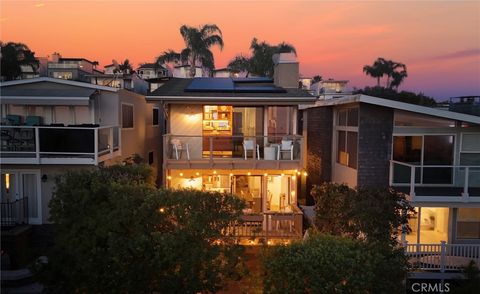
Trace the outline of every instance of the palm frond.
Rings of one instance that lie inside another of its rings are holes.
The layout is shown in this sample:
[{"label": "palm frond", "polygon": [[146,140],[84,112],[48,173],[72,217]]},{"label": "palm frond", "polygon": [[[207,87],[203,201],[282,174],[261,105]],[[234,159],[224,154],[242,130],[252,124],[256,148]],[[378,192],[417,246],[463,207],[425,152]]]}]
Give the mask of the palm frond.
[{"label": "palm frond", "polygon": [[218,45],[220,48],[220,50],[222,50],[224,46],[224,43],[222,37],[219,35],[211,35],[203,40],[206,47],[209,48],[214,45]]},{"label": "palm frond", "polygon": [[221,36],[222,36],[222,33],[220,29],[217,25],[213,24],[206,24],[201,27],[200,32],[203,37],[209,36],[209,35],[217,33]]},{"label": "palm frond", "polygon": [[181,57],[180,54],[170,49],[168,51],[164,51],[161,55],[157,57],[157,62],[158,64],[162,64],[171,62],[180,61]]}]

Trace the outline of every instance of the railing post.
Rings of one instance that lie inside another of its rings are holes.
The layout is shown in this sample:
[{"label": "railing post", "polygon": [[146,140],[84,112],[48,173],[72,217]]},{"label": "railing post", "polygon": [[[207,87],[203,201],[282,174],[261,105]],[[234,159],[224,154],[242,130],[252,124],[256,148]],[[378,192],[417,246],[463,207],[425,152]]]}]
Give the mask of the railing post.
[{"label": "railing post", "polygon": [[115,128],[111,127],[109,129],[109,138],[108,142],[109,146],[110,156],[113,157],[113,129]]},{"label": "railing post", "polygon": [[390,162],[389,171],[389,186],[392,186],[393,184],[393,178],[394,164],[391,160]]},{"label": "railing post", "polygon": [[257,149],[257,137],[253,137],[253,151],[252,149],[253,155],[253,168],[257,167],[256,166]]},{"label": "railing post", "polygon": [[446,241],[441,241],[441,248],[440,265],[440,270],[443,274],[445,271],[446,253]]},{"label": "railing post", "polygon": [[468,190],[469,186],[469,167],[467,166],[466,165],[465,170],[464,188],[462,195],[462,201],[464,202],[468,202],[469,194]]},{"label": "railing post", "polygon": [[95,128],[94,131],[94,165],[98,165],[98,128]]},{"label": "railing post", "polygon": [[40,164],[40,147],[39,132],[39,128],[37,127],[34,128],[35,132],[35,150],[36,160],[37,164]]},{"label": "railing post", "polygon": [[410,189],[410,195],[413,201],[415,197],[415,166],[412,165],[411,168]]},{"label": "railing post", "polygon": [[213,166],[213,136],[209,136],[208,139],[209,137],[209,154],[210,164],[212,168]]}]

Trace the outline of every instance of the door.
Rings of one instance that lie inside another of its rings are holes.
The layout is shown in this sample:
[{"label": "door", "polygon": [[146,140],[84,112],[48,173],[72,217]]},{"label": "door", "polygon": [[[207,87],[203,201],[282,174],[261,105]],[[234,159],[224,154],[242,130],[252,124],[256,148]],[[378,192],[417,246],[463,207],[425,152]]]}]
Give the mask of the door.
[{"label": "door", "polygon": [[1,192],[2,214],[4,216],[8,205],[7,203],[15,203],[10,205],[12,213],[17,215],[20,218],[24,211],[26,212],[30,224],[42,224],[41,197],[41,191],[40,172],[33,170],[3,170],[1,174]]}]

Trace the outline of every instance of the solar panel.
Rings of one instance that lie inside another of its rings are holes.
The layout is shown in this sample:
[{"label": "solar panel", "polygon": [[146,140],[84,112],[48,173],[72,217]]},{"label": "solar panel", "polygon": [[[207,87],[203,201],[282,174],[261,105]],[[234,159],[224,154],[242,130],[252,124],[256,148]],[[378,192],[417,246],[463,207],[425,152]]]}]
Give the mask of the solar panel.
[{"label": "solar panel", "polygon": [[234,84],[231,78],[194,78],[184,91],[191,92],[204,92],[215,91],[213,92],[219,91],[234,92]]},{"label": "solar panel", "polygon": [[234,83],[272,83],[273,81],[273,79],[266,77],[251,77],[247,78],[234,78],[232,79]]},{"label": "solar panel", "polygon": [[[184,90],[186,92],[204,92],[227,93],[286,93],[285,89],[271,85],[255,85],[257,84],[272,83],[272,80],[268,78],[244,78],[240,79],[224,78],[194,78],[190,83]],[[248,83],[253,84],[248,86]],[[235,85],[238,83],[240,85]]]},{"label": "solar panel", "polygon": [[273,86],[251,86],[249,87],[239,87],[235,88],[235,92],[240,93],[284,93],[288,92],[285,89]]}]

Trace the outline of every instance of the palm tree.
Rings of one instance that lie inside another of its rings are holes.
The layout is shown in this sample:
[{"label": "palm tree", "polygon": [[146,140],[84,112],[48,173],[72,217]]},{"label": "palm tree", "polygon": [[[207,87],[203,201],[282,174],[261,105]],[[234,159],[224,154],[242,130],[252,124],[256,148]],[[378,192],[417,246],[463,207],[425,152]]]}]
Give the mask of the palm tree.
[{"label": "palm tree", "polygon": [[202,67],[208,69],[211,73],[215,67],[214,66],[214,58],[213,54],[210,50],[211,46],[218,45],[222,51],[224,45],[222,37],[222,33],[216,24],[207,24],[200,27],[191,27],[186,25],[180,26],[180,32],[185,43],[186,48],[185,48],[179,53],[169,49],[157,58],[157,63],[162,64],[172,62],[177,62],[183,65],[190,65],[189,75],[194,78],[196,69],[197,64],[201,64]]},{"label": "palm tree", "polygon": [[389,87],[392,89],[394,89],[398,90],[398,88],[400,85],[408,75],[406,68],[406,66],[400,71],[399,72],[395,71],[392,74],[392,80]]},{"label": "palm tree", "polygon": [[113,64],[115,65],[115,69],[112,71],[115,73],[129,74],[134,73],[133,67],[132,66],[129,61],[129,59],[125,59],[123,63],[119,64],[114,59]]},{"label": "palm tree", "polygon": [[396,62],[391,60],[387,60],[385,64],[385,73],[387,77],[386,86],[390,89],[397,88],[397,90],[399,86],[408,75],[406,65],[402,63]]},{"label": "palm tree", "polygon": [[1,76],[6,80],[12,80],[16,79],[21,76],[22,72],[21,66],[30,66],[36,74],[39,66],[39,62],[34,55],[35,53],[30,50],[26,44],[20,43],[10,42],[6,43],[0,42],[1,50]]},{"label": "palm tree", "polygon": [[372,65],[365,65],[363,68],[363,72],[367,75],[377,79],[377,87],[380,87],[380,80],[385,74],[385,68],[386,61],[385,59],[380,57],[381,58],[377,58]]},{"label": "palm tree", "polygon": [[238,55],[233,58],[227,67],[232,71],[243,71],[247,72],[247,77],[250,73],[259,76],[268,76],[272,78],[274,66],[272,58],[275,53],[285,53],[292,52],[296,54],[296,50],[293,45],[283,42],[273,46],[264,41],[260,42],[255,38],[253,38],[250,47],[251,53],[252,51],[251,57],[246,57],[242,55]]}]

